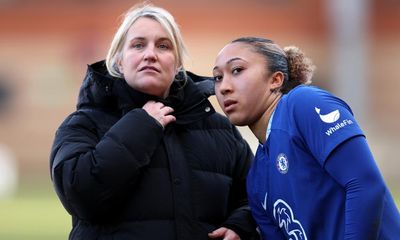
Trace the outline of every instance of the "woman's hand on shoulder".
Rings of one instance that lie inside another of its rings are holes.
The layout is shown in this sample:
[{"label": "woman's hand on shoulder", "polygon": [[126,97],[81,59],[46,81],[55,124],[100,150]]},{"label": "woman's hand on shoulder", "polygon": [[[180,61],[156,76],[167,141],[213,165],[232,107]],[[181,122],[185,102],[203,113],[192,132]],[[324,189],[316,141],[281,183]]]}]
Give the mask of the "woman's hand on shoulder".
[{"label": "woman's hand on shoulder", "polygon": [[234,231],[224,227],[221,227],[208,234],[209,237],[212,238],[216,238],[226,240],[240,240],[240,238]]},{"label": "woman's hand on shoulder", "polygon": [[175,110],[167,105],[166,107],[163,103],[150,100],[143,107],[144,110],[164,127],[168,124],[172,122],[176,121],[176,117],[170,114]]}]

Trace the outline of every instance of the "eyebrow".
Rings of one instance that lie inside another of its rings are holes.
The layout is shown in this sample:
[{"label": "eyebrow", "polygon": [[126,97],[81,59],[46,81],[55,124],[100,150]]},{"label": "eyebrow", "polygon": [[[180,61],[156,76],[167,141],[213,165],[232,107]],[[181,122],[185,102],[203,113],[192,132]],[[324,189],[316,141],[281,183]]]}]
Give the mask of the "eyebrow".
[{"label": "eyebrow", "polygon": [[[235,57],[230,59],[225,63],[228,64],[229,64],[234,61],[240,60],[246,62],[247,62],[247,61],[239,57]],[[213,69],[213,71],[219,68],[217,67],[219,66],[215,66]]]},{"label": "eyebrow", "polygon": [[[144,37],[135,37],[130,39],[129,38],[129,42],[136,40],[146,40],[146,38]],[[161,37],[156,40],[158,41],[166,41],[173,42],[167,37]]]},{"label": "eyebrow", "polygon": [[135,40],[145,40],[145,38],[143,37],[135,37],[130,39],[127,41],[131,42]]}]

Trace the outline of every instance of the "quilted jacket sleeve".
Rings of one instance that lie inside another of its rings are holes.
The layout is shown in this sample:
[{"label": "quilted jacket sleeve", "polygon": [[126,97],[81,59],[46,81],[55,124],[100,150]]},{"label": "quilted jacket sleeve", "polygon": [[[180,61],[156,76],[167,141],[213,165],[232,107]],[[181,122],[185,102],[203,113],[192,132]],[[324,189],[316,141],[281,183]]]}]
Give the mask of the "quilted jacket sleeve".
[{"label": "quilted jacket sleeve", "polygon": [[94,221],[101,221],[114,212],[124,199],[127,192],[132,186],[139,175],[141,168],[149,164],[152,154],[160,143],[163,135],[162,127],[142,109],[136,109],[129,112],[118,121],[100,138],[97,133],[97,129],[95,123],[86,113],[78,111],[68,117],[57,130],[50,158],[51,176],[57,193],[61,201],[68,212],[82,219]]},{"label": "quilted jacket sleeve", "polygon": [[237,155],[234,177],[231,192],[230,207],[232,210],[230,215],[223,225],[224,226],[235,231],[239,235],[242,240],[249,239],[259,239],[258,234],[256,231],[256,225],[255,221],[252,216],[248,203],[246,187],[246,180],[247,174],[250,168],[254,156],[248,144],[242,137],[238,131],[237,128],[233,127],[234,135],[236,139],[237,146],[236,147]]}]

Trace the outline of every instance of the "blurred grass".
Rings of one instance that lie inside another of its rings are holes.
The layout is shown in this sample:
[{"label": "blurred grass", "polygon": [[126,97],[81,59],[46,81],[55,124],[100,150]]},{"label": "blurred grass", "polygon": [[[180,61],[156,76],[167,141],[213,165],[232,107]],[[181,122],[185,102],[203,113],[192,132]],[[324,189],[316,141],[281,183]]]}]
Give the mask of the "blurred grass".
[{"label": "blurred grass", "polygon": [[34,188],[25,186],[20,188],[15,197],[8,199],[0,199],[0,239],[9,240],[55,240],[68,239],[68,235],[71,227],[70,215],[65,211],[51,187],[46,185],[40,187],[36,186]]},{"label": "blurred grass", "polygon": [[[0,240],[55,240],[68,239],[68,235],[71,227],[71,221],[69,216],[62,206],[49,183],[41,184],[35,184],[33,183],[29,186],[22,186],[14,198],[0,200]],[[400,207],[400,192],[392,192],[398,207]]]}]

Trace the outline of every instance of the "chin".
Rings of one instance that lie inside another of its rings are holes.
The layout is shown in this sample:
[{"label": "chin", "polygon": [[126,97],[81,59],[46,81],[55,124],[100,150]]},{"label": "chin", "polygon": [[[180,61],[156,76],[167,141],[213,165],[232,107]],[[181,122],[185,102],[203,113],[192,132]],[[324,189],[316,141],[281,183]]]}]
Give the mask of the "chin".
[{"label": "chin", "polygon": [[244,119],[234,115],[227,115],[230,122],[235,125],[238,126],[246,126],[248,125],[246,121]]},{"label": "chin", "polygon": [[138,87],[137,90],[138,90],[144,93],[151,95],[160,97],[164,97],[164,94],[169,90],[164,86],[156,85],[156,84],[154,85],[147,85]]}]

